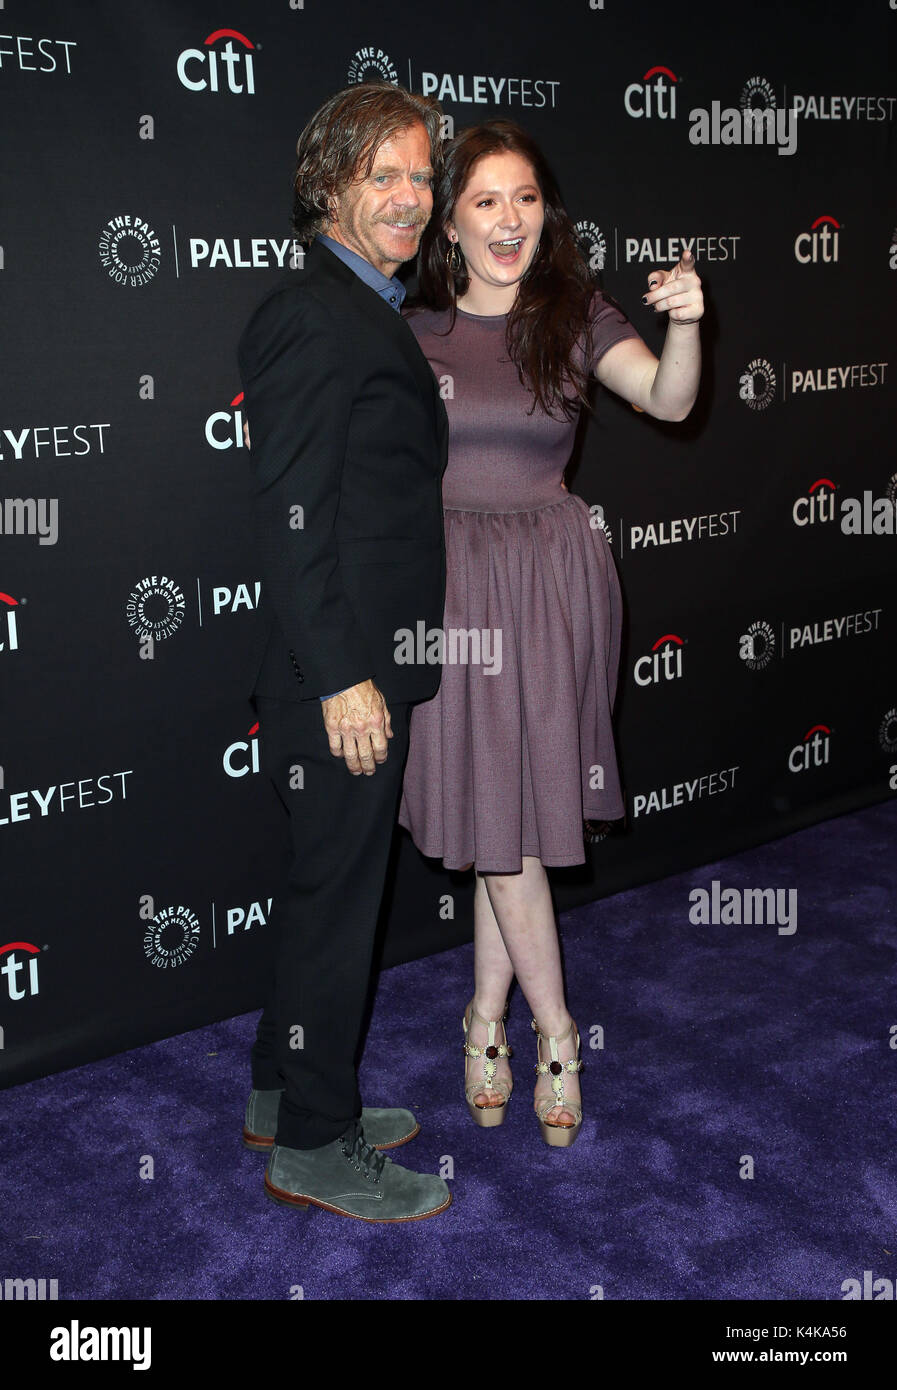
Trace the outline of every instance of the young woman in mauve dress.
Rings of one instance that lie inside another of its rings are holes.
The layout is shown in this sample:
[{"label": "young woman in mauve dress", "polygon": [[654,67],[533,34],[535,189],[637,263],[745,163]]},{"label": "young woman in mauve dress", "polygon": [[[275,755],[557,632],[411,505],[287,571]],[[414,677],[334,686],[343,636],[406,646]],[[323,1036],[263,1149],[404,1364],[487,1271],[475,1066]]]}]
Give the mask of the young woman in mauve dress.
[{"label": "young woman in mauve dress", "polygon": [[581,1127],[580,1036],[566,1006],[557,929],[545,867],[584,863],[583,819],[612,820],[624,814],[611,725],[620,645],[622,596],[604,532],[591,526],[588,505],[565,489],[563,478],[589,376],[657,418],[679,421],[688,415],[699,388],[702,293],[690,253],[672,271],[652,270],[644,302],[669,316],[660,360],[590,279],[552,174],[532,138],[510,121],[498,120],[468,129],[449,142],[419,260],[420,306],[407,319],[438,379],[448,379],[449,457],[443,481],[447,573],[444,664],[438,696],[414,708],[399,819],[424,855],[441,858],[447,868],[476,867],[474,995],[464,1012],[465,1093],[472,1117],[483,1126],[502,1122],[512,1087],[504,1020],[509,987],[515,975],[533,1015],[537,1063],[534,1105],[546,1143],[571,1145]]}]

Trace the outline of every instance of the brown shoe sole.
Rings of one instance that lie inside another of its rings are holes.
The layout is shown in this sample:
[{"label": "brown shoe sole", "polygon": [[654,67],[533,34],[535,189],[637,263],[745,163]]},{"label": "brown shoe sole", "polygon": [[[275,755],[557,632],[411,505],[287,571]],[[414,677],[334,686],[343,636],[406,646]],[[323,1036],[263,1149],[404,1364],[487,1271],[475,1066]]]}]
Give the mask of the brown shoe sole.
[{"label": "brown shoe sole", "polygon": [[[243,1145],[252,1151],[269,1151],[274,1147],[274,1136],[262,1136],[254,1134],[244,1126],[242,1136]],[[372,1146],[379,1151],[390,1150],[401,1146],[416,1137],[421,1132],[419,1123],[411,1133],[390,1144]]]},{"label": "brown shoe sole", "polygon": [[413,1221],[426,1219],[442,1212],[450,1206],[452,1201],[451,1192],[444,1203],[431,1211],[414,1216],[387,1218],[365,1217],[341,1209],[318,1199],[288,1192],[271,1185],[266,1172],[265,1179],[265,1195],[275,1202],[293,1207],[305,1209],[313,1205],[337,1214],[373,1224],[382,1224]]}]

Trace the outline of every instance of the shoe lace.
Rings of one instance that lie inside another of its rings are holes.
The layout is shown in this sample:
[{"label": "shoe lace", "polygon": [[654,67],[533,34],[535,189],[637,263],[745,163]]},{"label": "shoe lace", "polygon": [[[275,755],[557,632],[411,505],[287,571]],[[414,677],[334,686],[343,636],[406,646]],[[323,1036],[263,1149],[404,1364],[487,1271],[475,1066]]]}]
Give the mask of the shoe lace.
[{"label": "shoe lace", "polygon": [[347,1132],[342,1138],[342,1151],[345,1157],[355,1164],[361,1171],[375,1183],[379,1182],[385,1163],[385,1156],[364,1140],[363,1131],[356,1121],[351,1132]]}]

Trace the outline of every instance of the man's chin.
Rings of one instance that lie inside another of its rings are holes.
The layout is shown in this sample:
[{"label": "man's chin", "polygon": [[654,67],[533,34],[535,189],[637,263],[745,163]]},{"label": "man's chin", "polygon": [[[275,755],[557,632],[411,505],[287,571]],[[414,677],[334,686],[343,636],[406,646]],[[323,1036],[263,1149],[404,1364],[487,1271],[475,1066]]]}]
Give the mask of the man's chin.
[{"label": "man's chin", "polygon": [[423,230],[419,225],[407,230],[388,228],[381,247],[382,253],[385,259],[403,262],[414,258],[417,254]]}]

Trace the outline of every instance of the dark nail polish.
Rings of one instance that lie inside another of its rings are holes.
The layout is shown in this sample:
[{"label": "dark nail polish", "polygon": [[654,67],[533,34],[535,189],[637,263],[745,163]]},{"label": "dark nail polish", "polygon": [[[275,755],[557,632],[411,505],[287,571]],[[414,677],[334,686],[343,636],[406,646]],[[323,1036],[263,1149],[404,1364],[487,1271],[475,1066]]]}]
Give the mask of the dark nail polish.
[{"label": "dark nail polish", "polygon": [[647,299],[647,295],[646,295],[642,297],[642,302],[643,304],[647,304],[648,300]]}]

